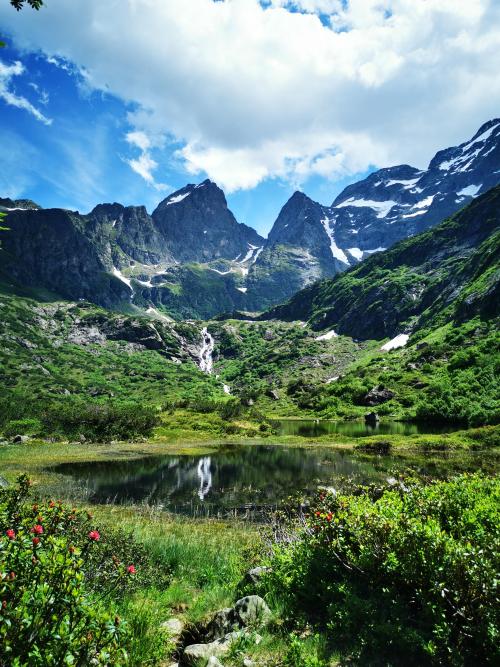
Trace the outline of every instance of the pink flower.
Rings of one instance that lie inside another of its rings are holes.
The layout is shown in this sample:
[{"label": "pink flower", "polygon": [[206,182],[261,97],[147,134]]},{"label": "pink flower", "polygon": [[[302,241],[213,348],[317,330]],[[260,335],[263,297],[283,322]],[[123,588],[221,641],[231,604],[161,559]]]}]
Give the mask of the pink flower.
[{"label": "pink flower", "polygon": [[99,541],[100,537],[100,533],[96,530],[93,530],[88,533],[88,537],[93,541]]},{"label": "pink flower", "polygon": [[127,573],[131,574],[135,574],[136,573],[136,569],[134,565],[132,564],[127,567]]},{"label": "pink flower", "polygon": [[38,524],[31,529],[31,532],[36,534],[38,535],[43,534],[44,530],[42,525]]},{"label": "pink flower", "polygon": [[16,534],[14,530],[12,529],[8,529],[6,532],[7,537],[11,540],[14,540],[16,536]]},{"label": "pink flower", "polygon": [[35,536],[32,540],[32,542],[33,546],[37,546],[40,542],[40,538],[36,537]]}]

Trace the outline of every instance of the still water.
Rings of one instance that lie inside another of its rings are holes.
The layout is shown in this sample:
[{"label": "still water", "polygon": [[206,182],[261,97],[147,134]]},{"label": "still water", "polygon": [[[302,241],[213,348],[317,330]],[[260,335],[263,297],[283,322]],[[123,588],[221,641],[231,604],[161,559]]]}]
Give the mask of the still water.
[{"label": "still water", "polygon": [[332,421],[320,421],[299,419],[278,420],[278,435],[290,435],[315,438],[320,436],[337,434],[352,437],[361,437],[373,435],[403,435],[436,434],[449,432],[457,428],[436,425],[418,424],[392,421],[380,422],[373,425],[367,424],[363,421],[336,422]]},{"label": "still water", "polygon": [[[276,507],[290,496],[298,493],[307,496],[315,492],[319,486],[338,487],[344,477],[362,483],[386,480],[407,464],[389,456],[357,456],[352,453],[317,447],[287,447],[276,445],[225,445],[209,455],[163,455],[131,460],[63,464],[51,469],[66,476],[74,491],[95,503],[144,504],[153,505],[172,512],[196,516],[241,516],[256,517],[264,510]],[[417,466],[417,471],[442,476],[444,470],[429,461]],[[448,470],[448,462],[443,469]]]}]

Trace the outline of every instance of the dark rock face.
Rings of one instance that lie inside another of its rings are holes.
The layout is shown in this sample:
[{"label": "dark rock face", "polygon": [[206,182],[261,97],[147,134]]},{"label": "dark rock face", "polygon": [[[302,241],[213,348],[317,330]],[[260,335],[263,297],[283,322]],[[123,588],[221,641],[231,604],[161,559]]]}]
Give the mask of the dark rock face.
[{"label": "dark rock face", "polygon": [[25,199],[13,200],[9,198],[0,198],[0,212],[9,212],[9,211],[22,209],[23,210],[37,210],[42,208],[38,204],[29,199]]},{"label": "dark rock face", "polygon": [[189,185],[171,195],[159,204],[152,215],[159,232],[167,239],[172,253],[179,262],[206,262],[221,258],[230,260],[241,259],[252,250],[253,255],[264,243],[264,239],[253,229],[237,221],[228,207],[223,191],[213,182],[207,180],[197,185]]},{"label": "dark rock face", "polygon": [[111,261],[102,246],[86,236],[83,229],[85,222],[81,216],[60,209],[13,211],[8,214],[6,225],[9,231],[2,235],[2,252],[0,258],[0,272],[7,278],[29,286],[40,286],[55,291],[68,298],[86,299],[108,307],[120,302],[129,300],[131,292],[127,285],[109,273],[111,266]]},{"label": "dark rock face", "polygon": [[[110,237],[123,252],[134,260],[146,264],[156,264],[160,262],[167,262],[172,263],[174,260],[169,248],[168,242],[155,226],[152,218],[148,214],[144,206],[133,206],[125,207],[119,204],[103,204],[96,206],[89,215],[91,222],[98,230],[100,226],[107,227]],[[119,259],[116,265],[120,265]]]},{"label": "dark rock face", "polygon": [[392,399],[396,395],[390,390],[386,389],[382,387],[374,387],[364,396],[363,400],[363,404],[370,407],[384,403]]}]

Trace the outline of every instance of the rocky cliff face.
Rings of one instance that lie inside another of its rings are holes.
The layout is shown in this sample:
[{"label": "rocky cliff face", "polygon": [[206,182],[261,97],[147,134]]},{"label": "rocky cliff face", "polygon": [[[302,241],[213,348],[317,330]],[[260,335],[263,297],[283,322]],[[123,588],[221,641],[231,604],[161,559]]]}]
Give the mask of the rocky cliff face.
[{"label": "rocky cliff face", "polygon": [[215,183],[206,180],[197,185],[189,185],[171,195],[159,204],[152,215],[157,228],[164,238],[168,239],[169,247],[174,257],[180,262],[208,262],[219,259],[235,260],[254,255],[264,244],[264,239],[253,229],[236,221],[235,217],[229,209],[223,192]]}]

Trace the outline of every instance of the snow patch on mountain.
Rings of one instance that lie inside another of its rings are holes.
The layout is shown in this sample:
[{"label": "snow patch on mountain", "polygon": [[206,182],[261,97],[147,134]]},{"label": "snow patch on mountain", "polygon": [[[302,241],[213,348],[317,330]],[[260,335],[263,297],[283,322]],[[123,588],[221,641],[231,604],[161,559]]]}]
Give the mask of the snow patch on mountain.
[{"label": "snow patch on mountain", "polygon": [[188,192],[186,193],[171,197],[167,202],[167,205],[177,204],[186,198],[192,193]]},{"label": "snow patch on mountain", "polygon": [[317,339],[314,340],[319,341],[330,340],[330,339],[338,337],[338,334],[333,330],[330,331],[315,338]]},{"label": "snow patch on mountain", "polygon": [[361,261],[363,255],[363,251],[356,247],[352,247],[354,248],[348,248],[347,250],[356,260]]},{"label": "snow patch on mountain", "polygon": [[131,280],[127,278],[118,268],[114,267],[112,269],[112,274],[120,280],[126,284],[132,290]]},{"label": "snow patch on mountain", "polygon": [[475,197],[481,188],[483,184],[476,185],[472,184],[457,192],[458,197],[459,196],[470,196]]},{"label": "snow patch on mountain", "polygon": [[383,345],[380,349],[384,351],[388,351],[406,346],[409,338],[409,334],[400,334],[395,337]]},{"label": "snow patch on mountain", "polygon": [[336,205],[334,208],[353,207],[371,208],[377,212],[377,218],[382,218],[386,217],[392,208],[397,205],[397,202],[392,200],[380,201],[361,199],[356,199],[352,197]]},{"label": "snow patch on mountain", "polygon": [[349,261],[343,250],[339,248],[336,244],[333,233],[330,227],[331,220],[327,217],[326,217],[321,220],[321,223],[327,235],[330,240],[330,247],[333,257],[346,264],[349,264]]}]

